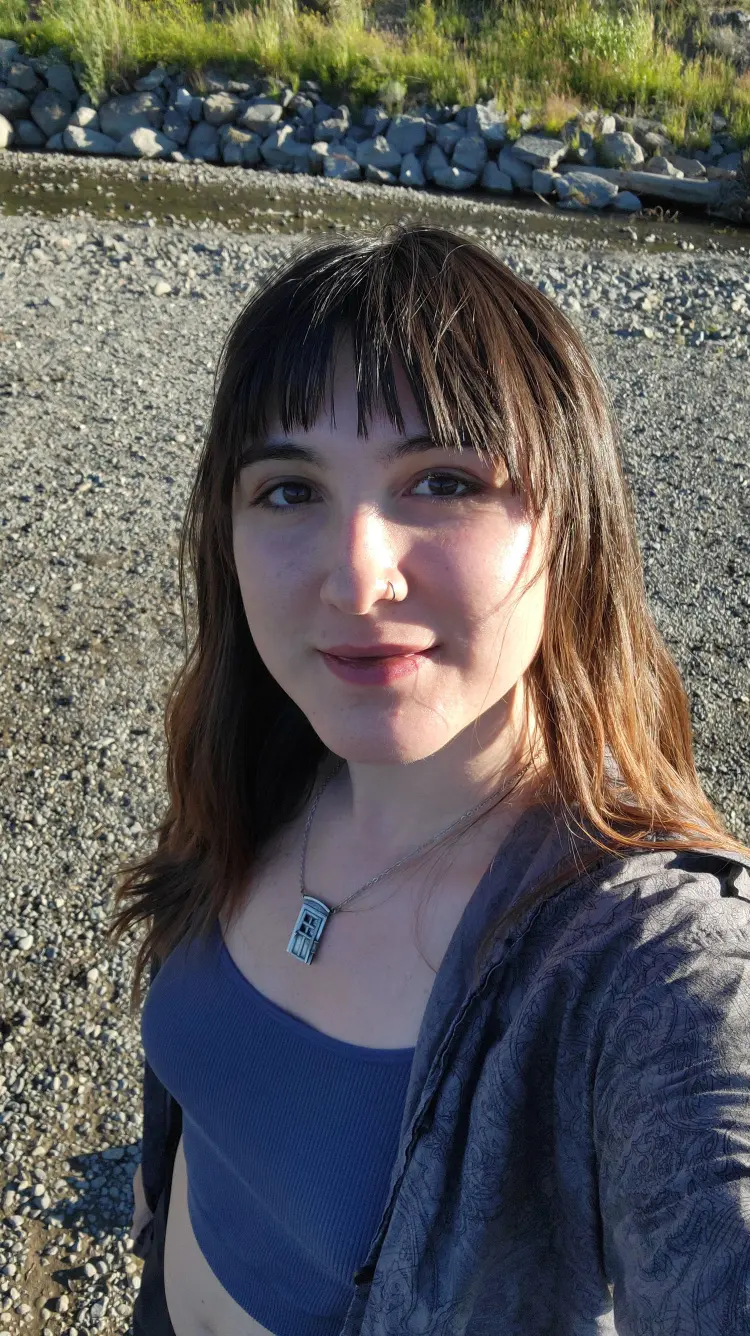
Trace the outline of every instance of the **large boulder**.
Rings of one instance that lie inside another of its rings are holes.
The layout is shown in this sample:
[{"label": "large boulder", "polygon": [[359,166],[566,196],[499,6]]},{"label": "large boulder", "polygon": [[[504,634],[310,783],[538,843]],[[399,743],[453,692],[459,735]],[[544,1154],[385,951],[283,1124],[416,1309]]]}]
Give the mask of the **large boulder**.
[{"label": "large boulder", "polygon": [[390,145],[384,135],[377,135],[372,139],[364,140],[358,145],[356,153],[356,161],[363,167],[371,165],[385,171],[396,171],[400,169],[403,155]]},{"label": "large boulder", "polygon": [[516,186],[527,191],[532,188],[533,169],[531,165],[519,157],[507,144],[499,152],[497,162],[500,171],[508,175]]},{"label": "large boulder", "polygon": [[19,90],[0,86],[0,114],[10,121],[15,121],[19,119],[28,117],[31,103],[29,98]]},{"label": "large boulder", "polygon": [[69,66],[61,63],[49,65],[44,76],[48,87],[59,93],[72,104],[76,102],[79,96],[79,90]]},{"label": "large boulder", "polygon": [[67,151],[95,154],[102,154],[115,155],[118,146],[117,142],[111,137],[85,127],[69,126],[62,133],[63,145]]},{"label": "large boulder", "polygon": [[278,103],[264,102],[251,102],[239,116],[236,121],[238,127],[258,134],[264,138],[270,135],[278,125],[282,116],[282,109]]},{"label": "large boulder", "polygon": [[162,125],[162,132],[180,146],[184,146],[187,142],[192,128],[192,122],[187,114],[173,106],[168,108],[165,113]]},{"label": "large boulder", "polygon": [[350,125],[350,118],[347,109],[347,114],[330,117],[320,121],[314,126],[314,133],[319,141],[325,141],[330,143],[347,135]]},{"label": "large boulder", "polygon": [[11,64],[5,76],[7,85],[29,95],[32,99],[44,86],[26,59],[18,59]]},{"label": "large boulder", "polygon": [[450,165],[447,156],[439,144],[433,142],[427,150],[422,160],[422,165],[425,176],[429,181],[434,181],[436,172],[441,171],[446,171]]},{"label": "large boulder", "polygon": [[46,139],[63,130],[69,121],[73,109],[71,103],[58,92],[52,89],[47,89],[38,94],[30,108],[30,115],[44,134]]},{"label": "large boulder", "polygon": [[15,144],[19,147],[35,149],[45,147],[48,138],[34,121],[22,119],[15,124]]},{"label": "large boulder", "polygon": [[600,164],[607,167],[628,169],[644,163],[645,159],[644,151],[631,134],[625,131],[619,131],[612,134],[603,135],[600,142],[599,151],[599,160]]},{"label": "large boulder", "polygon": [[226,92],[215,92],[205,98],[203,104],[203,118],[209,125],[220,126],[226,123],[234,123],[244,108],[244,102],[236,95]]},{"label": "large boulder", "polygon": [[178,148],[177,143],[169,138],[161,132],[148,127],[138,127],[121,138],[117,145],[117,152],[123,156],[134,157],[159,158],[166,157]]},{"label": "large boulder", "polygon": [[92,107],[83,106],[76,109],[72,114],[68,122],[68,126],[75,126],[98,131],[100,129],[99,122],[98,112]]},{"label": "large boulder", "polygon": [[618,192],[618,185],[584,172],[572,171],[559,176],[555,184],[558,199],[562,201],[576,201],[585,207],[603,208],[611,204]]},{"label": "large boulder", "polygon": [[392,117],[388,129],[386,136],[389,145],[403,155],[415,151],[426,143],[427,137],[426,121],[424,117],[403,114]]},{"label": "large boulder", "polygon": [[19,48],[18,43],[10,39],[0,39],[0,77],[5,78],[7,71],[19,53]]},{"label": "large boulder", "polygon": [[13,141],[14,135],[14,128],[11,122],[4,116],[0,114],[0,151],[8,148]]},{"label": "large boulder", "polygon": [[480,181],[481,187],[494,193],[511,195],[514,191],[514,183],[510,176],[499,168],[496,162],[489,160],[484,169]]},{"label": "large boulder", "polygon": [[476,104],[468,108],[466,119],[466,129],[470,135],[480,135],[489,148],[500,148],[505,141],[507,132],[507,117],[505,111],[499,108],[494,98],[488,104]]},{"label": "large boulder", "polygon": [[308,171],[312,146],[296,140],[294,134],[294,127],[289,123],[285,123],[261,141],[260,154],[269,167],[284,171]]},{"label": "large boulder", "polygon": [[678,178],[684,177],[684,173],[665,157],[661,155],[657,154],[647,160],[644,170]]},{"label": "large boulder", "polygon": [[164,113],[164,107],[160,95],[155,91],[145,91],[114,96],[99,107],[99,115],[102,132],[114,139],[120,139],[134,129],[141,128],[161,129]]},{"label": "large boulder", "polygon": [[360,180],[362,175],[362,169],[355,159],[347,152],[334,149],[326,154],[323,163],[323,173],[326,178],[349,180]]},{"label": "large boulder", "polygon": [[219,158],[218,129],[202,121],[195,124],[190,133],[186,146],[186,151],[194,158],[209,162],[217,162]]},{"label": "large boulder", "polygon": [[218,136],[219,148],[223,162],[227,165],[255,166],[261,159],[261,146],[263,142],[260,136],[250,131],[244,130],[232,124],[225,124],[220,127]]},{"label": "large boulder", "polygon": [[402,160],[398,177],[399,185],[417,188],[422,188],[426,185],[423,169],[420,161],[414,153],[406,153]]},{"label": "large boulder", "polygon": [[519,137],[512,146],[512,153],[523,162],[529,164],[532,168],[552,170],[562,159],[567,151],[567,144],[563,141],[538,135],[524,134]]},{"label": "large boulder", "polygon": [[435,135],[435,142],[443,151],[449,158],[456,145],[466,134],[466,128],[453,121],[443,123],[437,127]]},{"label": "large boulder", "polygon": [[474,135],[464,135],[455,146],[451,161],[453,166],[476,175],[480,175],[488,159],[488,152],[486,143],[481,137]]},{"label": "large boulder", "polygon": [[633,192],[626,190],[620,190],[613,202],[613,209],[622,212],[634,213],[642,210],[641,200]]},{"label": "large boulder", "polygon": [[448,168],[436,170],[433,175],[434,184],[446,189],[459,190],[470,188],[475,185],[478,179],[478,174],[464,170],[449,164]]}]

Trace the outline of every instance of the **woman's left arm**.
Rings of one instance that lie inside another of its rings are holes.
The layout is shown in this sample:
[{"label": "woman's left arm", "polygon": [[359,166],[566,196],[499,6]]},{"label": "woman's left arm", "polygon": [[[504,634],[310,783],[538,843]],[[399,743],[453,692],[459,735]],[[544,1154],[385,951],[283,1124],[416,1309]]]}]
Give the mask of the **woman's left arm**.
[{"label": "woman's left arm", "polygon": [[594,1141],[598,1168],[604,1266],[613,1291],[615,1328],[620,1336],[750,1336],[750,928],[725,903],[727,915],[696,912],[636,943],[626,953],[598,1018],[596,1075],[594,1082]]}]

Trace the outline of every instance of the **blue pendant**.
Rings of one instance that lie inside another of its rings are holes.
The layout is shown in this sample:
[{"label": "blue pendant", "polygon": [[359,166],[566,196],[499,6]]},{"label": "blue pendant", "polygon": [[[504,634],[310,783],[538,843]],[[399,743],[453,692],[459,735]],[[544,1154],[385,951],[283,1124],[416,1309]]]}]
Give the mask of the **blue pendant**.
[{"label": "blue pendant", "polygon": [[312,963],[320,940],[332,909],[318,899],[310,896],[303,896],[303,902],[287,947],[287,952],[306,963]]}]

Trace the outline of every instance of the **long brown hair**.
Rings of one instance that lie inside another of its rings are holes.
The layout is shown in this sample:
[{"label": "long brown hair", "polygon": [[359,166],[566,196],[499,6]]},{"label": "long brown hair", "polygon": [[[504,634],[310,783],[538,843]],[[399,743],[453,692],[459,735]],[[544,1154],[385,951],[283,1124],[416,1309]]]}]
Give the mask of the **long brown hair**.
[{"label": "long brown hair", "polygon": [[[135,960],[130,1014],[142,1003],[141,976],[153,957],[159,963],[182,938],[207,937],[221,912],[235,913],[249,872],[264,845],[307,803],[327,750],[301,711],[271,676],[257,653],[244,612],[233,558],[231,500],[244,446],[265,436],[270,412],[280,417],[285,432],[312,427],[320,412],[342,331],[352,338],[356,371],[359,436],[382,404],[395,429],[404,431],[391,360],[399,358],[427,427],[438,445],[461,448],[469,442],[507,469],[513,491],[526,497],[529,515],[549,514],[546,614],[540,647],[526,674],[526,694],[539,725],[545,763],[538,774],[539,798],[561,806],[566,822],[586,831],[598,856],[652,848],[655,831],[662,848],[750,852],[729,833],[701,787],[695,768],[687,697],[679,673],[648,608],[630,490],[622,471],[615,421],[608,393],[579,333],[558,306],[480,244],[452,231],[408,221],[369,236],[305,241],[268,276],[237,317],[225,341],[217,369],[211,418],[181,532],[179,571],[186,655],[165,702],[168,805],[152,851],[123,867],[108,935],[115,942],[137,922],[148,924]],[[186,553],[195,582],[194,625],[188,635]],[[555,880],[534,890],[535,901],[566,877],[558,868]]]}]

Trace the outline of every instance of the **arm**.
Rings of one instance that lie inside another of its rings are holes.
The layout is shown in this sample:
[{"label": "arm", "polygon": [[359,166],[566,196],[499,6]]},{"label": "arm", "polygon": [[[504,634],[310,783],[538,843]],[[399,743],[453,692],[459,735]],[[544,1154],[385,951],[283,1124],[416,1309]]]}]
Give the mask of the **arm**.
[{"label": "arm", "polygon": [[693,902],[655,930],[652,940],[628,946],[597,1022],[598,1059],[594,1087],[594,1139],[598,1168],[605,1268],[614,1289],[614,1320],[620,1336],[750,1336],[750,925],[728,907],[718,917],[714,906],[707,914]]}]

